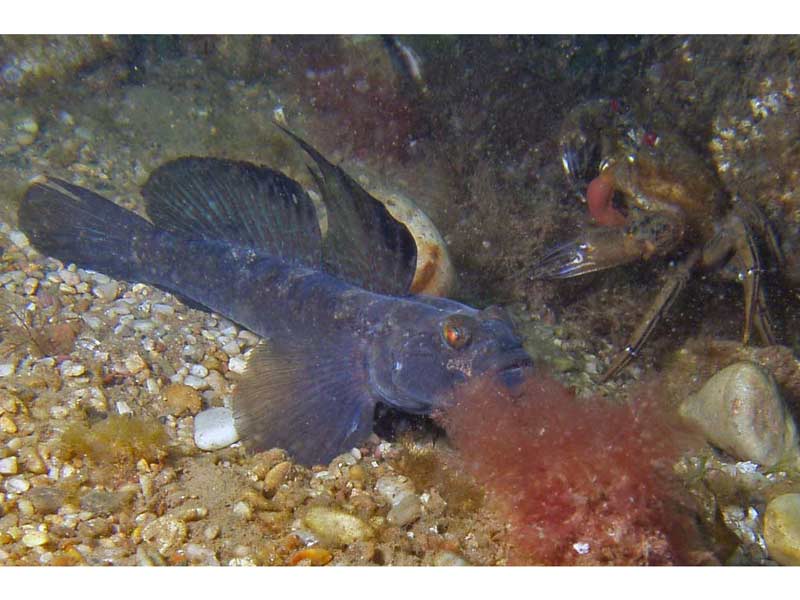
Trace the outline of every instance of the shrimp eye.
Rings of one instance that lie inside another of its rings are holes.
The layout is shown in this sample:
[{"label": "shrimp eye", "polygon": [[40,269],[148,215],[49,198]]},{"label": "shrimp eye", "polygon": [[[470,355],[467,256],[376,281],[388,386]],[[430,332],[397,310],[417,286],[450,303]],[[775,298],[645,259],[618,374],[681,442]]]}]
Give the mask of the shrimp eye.
[{"label": "shrimp eye", "polygon": [[471,333],[467,323],[456,317],[450,317],[444,321],[442,328],[442,335],[447,345],[454,349],[460,349],[466,346],[469,342],[471,338]]}]

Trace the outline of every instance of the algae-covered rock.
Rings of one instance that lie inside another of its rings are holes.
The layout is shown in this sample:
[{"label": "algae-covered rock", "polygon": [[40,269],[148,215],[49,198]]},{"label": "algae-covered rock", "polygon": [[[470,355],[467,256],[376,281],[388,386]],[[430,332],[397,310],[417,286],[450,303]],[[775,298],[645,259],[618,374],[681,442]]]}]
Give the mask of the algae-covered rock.
[{"label": "algae-covered rock", "polygon": [[752,461],[767,467],[773,466],[782,460],[797,455],[797,433],[795,424],[772,377],[755,363],[742,361],[726,367],[709,379],[699,392],[688,397],[680,407],[681,415],[700,429],[711,444],[723,450],[739,460]]}]

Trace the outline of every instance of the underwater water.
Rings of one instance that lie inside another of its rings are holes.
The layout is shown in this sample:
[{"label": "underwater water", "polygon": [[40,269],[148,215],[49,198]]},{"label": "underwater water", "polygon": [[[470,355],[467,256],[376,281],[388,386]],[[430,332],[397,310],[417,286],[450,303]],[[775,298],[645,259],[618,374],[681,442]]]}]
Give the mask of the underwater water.
[{"label": "underwater water", "polygon": [[[0,36],[0,564],[17,565],[209,565],[800,564],[800,479],[796,430],[800,385],[798,328],[800,216],[795,68],[800,37],[760,36]],[[230,407],[235,386],[260,338],[227,316],[210,313],[162,289],[65,264],[37,252],[19,228],[17,210],[32,178],[45,175],[87,188],[142,216],[148,214],[139,190],[158,167],[182,156],[210,156],[268,166],[317,191],[309,157],[275,123],[300,136],[372,194],[402,193],[430,218],[453,265],[454,283],[441,293],[472,307],[505,306],[535,367],[534,375],[512,399],[481,381],[463,389],[436,422],[379,407],[374,435],[324,465],[305,465],[281,448],[249,453],[241,443],[204,451],[195,442],[195,419],[209,409]]]}]

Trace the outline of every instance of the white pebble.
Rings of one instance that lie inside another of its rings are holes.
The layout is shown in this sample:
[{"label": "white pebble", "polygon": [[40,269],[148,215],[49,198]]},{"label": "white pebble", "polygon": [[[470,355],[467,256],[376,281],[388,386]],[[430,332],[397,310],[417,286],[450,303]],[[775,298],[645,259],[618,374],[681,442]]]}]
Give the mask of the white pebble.
[{"label": "white pebble", "polygon": [[157,303],[152,305],[151,310],[154,314],[159,315],[170,315],[174,314],[174,307],[170,305]]},{"label": "white pebble", "polygon": [[197,414],[194,419],[194,440],[197,447],[203,450],[214,450],[224,448],[238,441],[239,437],[234,424],[233,413],[229,408],[216,407],[208,409]]},{"label": "white pebble", "polygon": [[141,333],[143,332],[145,333],[153,330],[156,328],[156,324],[154,321],[147,319],[139,319],[132,322],[132,326],[134,330]]},{"label": "white pebble", "polygon": [[13,456],[0,459],[0,474],[9,475],[13,475],[18,473],[18,464],[17,457]]},{"label": "white pebble", "polygon": [[133,412],[129,405],[123,400],[116,402],[116,407],[118,415],[128,415],[133,414]]},{"label": "white pebble", "polygon": [[16,367],[16,363],[12,362],[13,363],[6,363],[0,364],[0,377],[6,377],[12,375],[15,371]]},{"label": "white pebble", "polygon": [[45,532],[33,531],[35,532],[28,533],[23,536],[21,541],[25,546],[30,547],[36,547],[41,546],[45,544],[49,541],[49,535]]},{"label": "white pebble", "polygon": [[39,129],[38,123],[36,121],[33,116],[26,116],[16,122],[15,127],[17,131],[25,132],[34,135],[38,133]]},{"label": "white pebble", "polygon": [[62,363],[60,369],[63,377],[76,377],[80,376],[84,374],[86,369],[84,365],[67,360]]},{"label": "white pebble", "polygon": [[254,346],[259,343],[260,339],[257,335],[247,330],[244,329],[239,332],[237,337],[243,341],[247,345]]},{"label": "white pebble", "polygon": [[62,269],[58,271],[58,273],[64,283],[71,286],[77,286],[81,281],[80,277],[77,273],[70,271],[67,269]]},{"label": "white pebble", "polygon": [[208,389],[210,386],[206,380],[198,377],[194,375],[187,375],[184,379],[183,383],[197,390],[201,390]]},{"label": "white pebble", "polygon": [[233,514],[240,518],[244,520],[250,520],[252,517],[252,510],[251,506],[247,503],[243,501],[239,501],[234,504],[232,510]]},{"label": "white pebble", "polygon": [[145,388],[148,394],[152,395],[156,394],[160,391],[160,387],[157,380],[151,377],[145,381]]},{"label": "white pebble", "polygon": [[19,248],[25,248],[29,246],[29,241],[26,235],[20,231],[16,230],[9,233],[9,238],[12,243]]},{"label": "white pebble", "polygon": [[590,550],[590,544],[585,542],[577,542],[573,544],[573,548],[575,552],[581,555],[587,554]]},{"label": "white pebble", "polygon": [[99,329],[102,325],[102,321],[97,317],[89,314],[85,314],[81,316],[81,317],[88,327],[95,330]]},{"label": "white pebble", "polygon": [[221,333],[226,336],[236,336],[239,330],[235,325],[229,322],[221,322],[220,325]]},{"label": "white pebble", "polygon": [[23,283],[23,293],[26,295],[34,295],[38,289],[39,283],[38,279],[32,277],[26,279]]},{"label": "white pebble", "polygon": [[239,343],[235,339],[223,345],[222,349],[227,355],[232,357],[239,355],[241,351]]},{"label": "white pebble", "polygon": [[124,359],[124,364],[125,368],[128,372],[132,374],[136,374],[142,371],[147,368],[147,364],[138,353],[133,353]]},{"label": "white pebble", "polygon": [[6,480],[5,484],[5,488],[7,492],[18,493],[24,493],[30,489],[30,483],[23,477],[13,477]]},{"label": "white pebble", "polygon": [[219,562],[214,552],[211,550],[195,543],[187,543],[184,548],[185,554],[187,559],[194,564],[209,566],[219,566]]},{"label": "white pebble", "polygon": [[94,295],[103,300],[110,301],[115,300],[119,292],[119,284],[113,280],[106,283],[96,285],[93,290]]},{"label": "white pebble", "polygon": [[193,375],[199,378],[203,378],[207,377],[209,372],[207,368],[200,364],[195,364],[191,366],[190,371],[191,375]]},{"label": "white pebble", "polygon": [[240,374],[244,373],[246,366],[246,359],[241,356],[235,356],[230,358],[228,365],[230,371]]}]

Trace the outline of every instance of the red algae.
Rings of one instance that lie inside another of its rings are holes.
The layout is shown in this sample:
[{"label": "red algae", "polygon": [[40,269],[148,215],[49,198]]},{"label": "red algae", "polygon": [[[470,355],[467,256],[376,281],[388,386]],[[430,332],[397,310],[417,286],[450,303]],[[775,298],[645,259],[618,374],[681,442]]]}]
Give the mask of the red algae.
[{"label": "red algae", "polygon": [[641,391],[638,401],[628,405],[613,405],[600,397],[581,401],[554,379],[540,374],[530,377],[513,396],[487,376],[461,388],[454,406],[437,416],[457,449],[466,469],[485,486],[510,522],[510,562],[518,564],[585,565],[609,564],[648,565],[697,563],[698,537],[687,493],[672,474],[672,467],[686,450],[690,438],[679,431],[654,392]]}]

